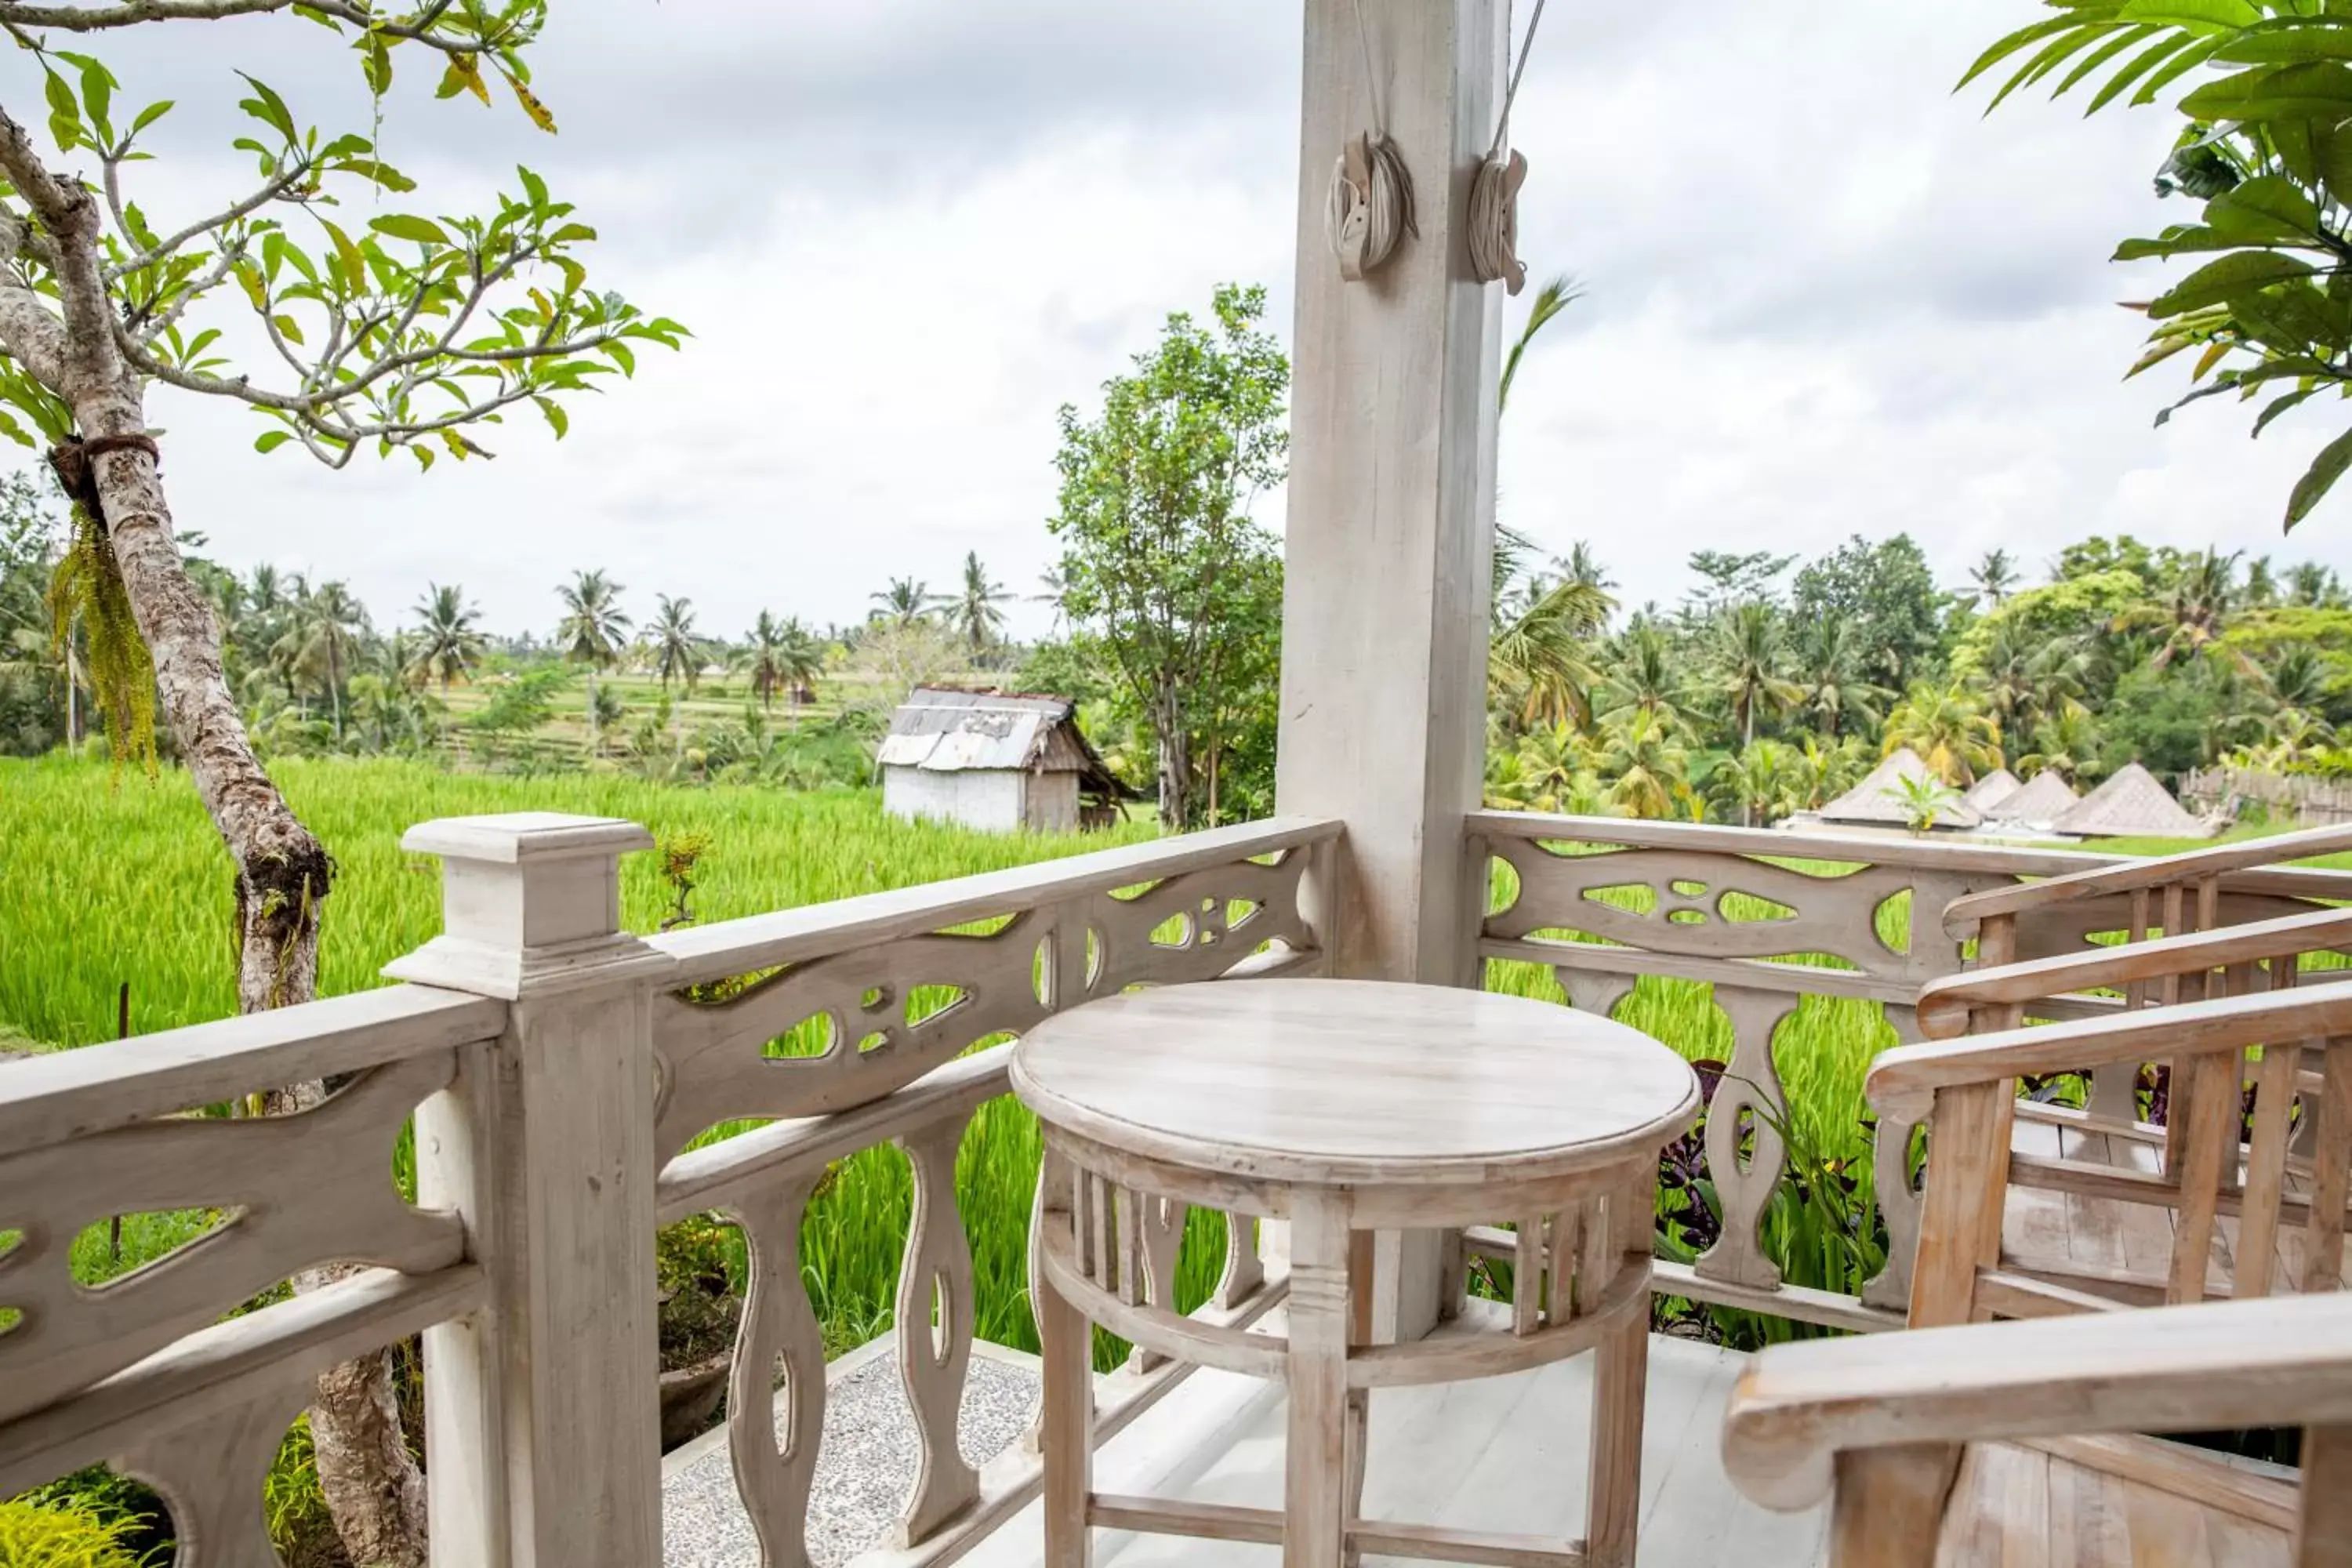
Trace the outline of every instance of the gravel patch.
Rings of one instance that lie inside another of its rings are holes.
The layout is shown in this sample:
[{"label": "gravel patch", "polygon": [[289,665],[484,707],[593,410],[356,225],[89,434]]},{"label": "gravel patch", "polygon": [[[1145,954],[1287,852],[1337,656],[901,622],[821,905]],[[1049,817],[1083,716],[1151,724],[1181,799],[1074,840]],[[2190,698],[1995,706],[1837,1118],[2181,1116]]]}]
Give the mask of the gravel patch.
[{"label": "gravel patch", "polygon": [[[861,1552],[883,1544],[914,1481],[919,1452],[916,1428],[900,1384],[895,1356],[886,1352],[845,1358],[829,1381],[824,1432],[808,1515],[807,1545],[815,1568],[839,1568]],[[758,1544],[735,1488],[722,1428],[681,1450],[664,1468],[664,1568],[759,1568]],[[1040,1386],[1034,1361],[974,1353],[961,1407],[958,1444],[968,1463],[982,1465],[1018,1439],[1034,1417]]]}]

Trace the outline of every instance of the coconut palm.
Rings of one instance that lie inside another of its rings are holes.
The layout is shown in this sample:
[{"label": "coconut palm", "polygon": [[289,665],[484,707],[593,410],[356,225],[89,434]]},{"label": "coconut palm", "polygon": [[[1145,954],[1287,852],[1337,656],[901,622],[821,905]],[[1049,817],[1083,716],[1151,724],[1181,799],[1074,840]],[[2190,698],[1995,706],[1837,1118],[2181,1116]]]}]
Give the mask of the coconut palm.
[{"label": "coconut palm", "polygon": [[2029,777],[2046,770],[2054,770],[2063,777],[2078,781],[2095,770],[2101,744],[2095,721],[2088,710],[2078,706],[2049,716],[2037,725],[2031,736],[2032,749],[2016,761],[2019,771]]},{"label": "coconut palm", "polygon": [[737,666],[750,676],[754,693],[759,699],[764,711],[772,712],[773,697],[787,682],[785,652],[788,640],[787,623],[777,619],[770,611],[762,610],[746,637],[744,645],[737,656]]},{"label": "coconut palm", "polygon": [[1543,284],[1532,300],[1529,313],[1520,333],[1507,352],[1497,392],[1497,412],[1507,407],[1508,395],[1524,355],[1540,331],[1570,304],[1581,296],[1581,289],[1571,277],[1559,276]]},{"label": "coconut palm", "polygon": [[824,668],[825,644],[795,617],[783,623],[775,658],[777,671],[790,695],[796,723],[803,692],[810,690]]},{"label": "coconut palm", "polygon": [[2013,560],[2004,549],[1995,548],[1987,552],[1969,574],[1979,595],[1989,606],[1999,606],[2021,580]]},{"label": "coconut palm", "polygon": [[1856,727],[1866,728],[1877,721],[1894,692],[1867,679],[1862,673],[1864,656],[1852,621],[1832,618],[1813,626],[1799,658],[1801,702],[1821,733],[1834,740]]},{"label": "coconut palm", "polygon": [[893,577],[887,588],[869,595],[877,606],[871,618],[894,626],[906,626],[926,618],[937,607],[938,600],[923,582],[911,578]]},{"label": "coconut palm", "polygon": [[2006,735],[2027,735],[2043,719],[2079,704],[2085,690],[2088,657],[2074,642],[2038,636],[2018,624],[2006,622],[1997,625],[1969,680]]},{"label": "coconut palm", "polygon": [[1522,722],[1587,722],[1591,714],[1591,693],[1601,673],[1592,658],[1591,640],[1601,629],[1615,602],[1595,585],[1562,579],[1508,606],[1508,615],[1493,628],[1489,664],[1490,688],[1517,709]]},{"label": "coconut palm", "polygon": [[1804,689],[1787,676],[1788,657],[1780,616],[1769,604],[1753,600],[1725,606],[1709,627],[1706,650],[1715,689],[1729,702],[1733,724],[1740,733],[1742,750],[1753,743],[1759,713],[1786,710],[1803,700]]},{"label": "coconut palm", "polygon": [[2287,574],[2286,603],[2295,607],[2342,607],[2346,599],[2345,591],[2336,572],[2319,563],[2305,562],[2292,567]]},{"label": "coconut palm", "polygon": [[674,679],[680,681],[688,697],[694,694],[709,648],[696,630],[690,598],[657,595],[657,612],[655,621],[646,628],[651,658],[663,691],[666,696]]},{"label": "coconut palm", "polygon": [[623,585],[611,582],[603,571],[576,572],[573,583],[556,589],[566,613],[557,627],[556,639],[567,662],[583,664],[587,671],[587,709],[590,752],[594,753],[599,741],[596,674],[618,660],[633,623],[619,606]]},{"label": "coconut palm", "polygon": [[1688,752],[1658,713],[1636,708],[1602,729],[1595,769],[1606,782],[1612,804],[1628,815],[1646,818],[1664,818],[1672,815],[1675,797],[1687,792]]},{"label": "coconut palm", "polygon": [[1743,826],[1767,825],[1794,809],[1803,783],[1797,753],[1783,743],[1768,739],[1754,742],[1740,752],[1719,762],[1709,776],[1708,784],[1739,807]]},{"label": "coconut palm", "polygon": [[461,585],[428,584],[428,591],[414,608],[418,619],[416,639],[399,667],[404,678],[415,686],[436,680],[445,694],[455,680],[469,679],[478,667],[487,647],[487,638],[478,627],[478,609],[466,601]]},{"label": "coconut palm", "polygon": [[289,624],[272,653],[291,680],[308,679],[322,686],[330,698],[333,734],[342,734],[342,691],[344,679],[355,666],[366,621],[365,610],[341,581],[331,581],[311,591],[305,584],[288,609]]},{"label": "coconut palm", "polygon": [[999,606],[1014,596],[1000,583],[991,580],[975,550],[967,553],[961,589],[949,598],[946,607],[949,625],[965,638],[976,661],[1004,624],[1004,614]]},{"label": "coconut palm", "polygon": [[1949,784],[1966,787],[1981,773],[2003,765],[2000,727],[1975,693],[1958,680],[1940,686],[1926,681],[1915,683],[1888,716],[1882,741],[1884,755],[1908,745],[1936,775]]},{"label": "coconut palm", "polygon": [[1578,540],[1573,543],[1568,556],[1555,559],[1554,565],[1563,578],[1606,592],[1618,586],[1586,540]]},{"label": "coconut palm", "polygon": [[1683,683],[1675,665],[1673,646],[1664,629],[1655,622],[1644,619],[1632,625],[1612,647],[1601,700],[1608,705],[1601,717],[1603,723],[1619,720],[1635,709],[1655,713],[1678,733],[1687,728],[1687,716],[1681,703]]},{"label": "coconut palm", "polygon": [[2242,552],[2225,557],[2211,547],[2184,562],[2160,602],[2135,606],[2116,618],[2114,630],[2154,630],[2162,639],[2149,663],[2159,670],[2183,656],[2218,657],[2244,675],[2260,675],[2249,655],[2221,641],[2241,601],[2242,591],[2236,581],[2236,565]]}]

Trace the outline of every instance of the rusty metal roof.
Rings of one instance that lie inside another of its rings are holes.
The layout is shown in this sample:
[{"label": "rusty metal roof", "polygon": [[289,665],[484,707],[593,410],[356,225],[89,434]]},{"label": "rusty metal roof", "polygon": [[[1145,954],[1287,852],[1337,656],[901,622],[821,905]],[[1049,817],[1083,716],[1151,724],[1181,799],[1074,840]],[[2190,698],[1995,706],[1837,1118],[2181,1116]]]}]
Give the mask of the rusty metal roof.
[{"label": "rusty metal roof", "polygon": [[1116,783],[1074,724],[1074,705],[1066,699],[1045,695],[981,692],[942,688],[918,688],[896,711],[877,756],[879,764],[942,772],[990,770],[1076,772],[1090,775],[1088,782]]}]

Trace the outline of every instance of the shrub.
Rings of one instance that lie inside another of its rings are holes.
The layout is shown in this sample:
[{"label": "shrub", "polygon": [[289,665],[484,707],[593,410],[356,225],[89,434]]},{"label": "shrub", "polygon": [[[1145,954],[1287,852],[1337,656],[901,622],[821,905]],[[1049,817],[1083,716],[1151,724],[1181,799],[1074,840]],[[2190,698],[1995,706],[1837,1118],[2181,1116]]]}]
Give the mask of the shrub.
[{"label": "shrub", "polygon": [[60,1502],[43,1503],[19,1499],[0,1502],[0,1563],[9,1568],[139,1568],[139,1561],[127,1542],[136,1522],[126,1518],[108,1519],[91,1506]]}]

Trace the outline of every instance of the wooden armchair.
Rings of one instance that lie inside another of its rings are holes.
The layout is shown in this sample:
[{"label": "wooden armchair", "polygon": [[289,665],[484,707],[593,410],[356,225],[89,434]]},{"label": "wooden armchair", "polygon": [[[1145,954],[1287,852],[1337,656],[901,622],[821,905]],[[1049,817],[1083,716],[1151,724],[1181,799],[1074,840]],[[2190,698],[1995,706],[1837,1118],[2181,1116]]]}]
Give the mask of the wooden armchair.
[{"label": "wooden armchair", "polygon": [[[2056,1280],[2122,1305],[2199,1300],[2213,1286],[2244,1294],[2321,1287],[2304,1278],[2301,1255],[2273,1257],[2276,1220],[2304,1212],[2325,1130],[2326,1065],[2336,1058],[2316,1037],[2271,1034],[2278,1016],[2256,1009],[2222,1035],[2238,1044],[2181,1050],[2166,1017],[2193,1005],[2168,997],[2248,998],[2281,994],[2326,975],[2301,969],[2306,954],[2352,947],[2352,910],[2325,910],[2112,947],[2094,947],[1951,977],[1926,987],[1917,1010],[1921,1032],[1956,1046],[1910,1048],[1883,1058],[1870,1082],[1873,1100],[1890,1117],[1926,1110],[1937,1087],[1918,1076],[1930,1070],[1990,1091],[2009,1149],[1989,1181],[1988,1222],[2000,1225],[2005,1275]],[[2012,1099],[2016,1076],[2083,1071],[2095,1083],[2122,1086],[2104,1110],[2095,1090],[2086,1110]],[[2170,1067],[2167,1125],[2141,1122],[2132,1089],[2145,1060]],[[1966,1030],[2012,1030],[2025,1015],[2106,1020],[2104,1031],[2061,1026],[1995,1037]]]},{"label": "wooden armchair", "polygon": [[[2150,1309],[2102,1317],[1956,1327],[1775,1346],[1752,1362],[1732,1396],[1723,1443],[1726,1468],[1740,1489],[1767,1506],[1795,1510],[1832,1499],[1831,1568],[2352,1568],[2352,1298],[2332,1294]],[[2079,1434],[2226,1429],[2270,1424],[2305,1427],[2301,1488],[2182,1447]]]},{"label": "wooden armchair", "polygon": [[[1896,1049],[1874,1065],[1867,1089],[1884,1116],[1930,1120],[1929,1167],[1907,1332],[1780,1348],[1759,1356],[1734,1395],[1726,1432],[1726,1464],[1745,1490],[1772,1506],[1807,1507],[1835,1486],[1834,1568],[1921,1568],[2041,1561],[2091,1564],[2277,1563],[2352,1568],[2352,1300],[2339,1292],[2352,1167],[2352,983],[2222,996]],[[2196,1086],[2178,1161],[2150,1172],[2022,1160],[2011,1147],[2017,1077],[2165,1060]],[[2170,1210],[2174,1226],[2159,1270],[2034,1268],[2003,1244],[2004,1195],[2011,1183],[2061,1181]],[[2280,1425],[2311,1427],[2303,1492],[2200,1451],[2158,1443],[2138,1434]],[[2305,1181],[2290,1190],[2288,1110],[2305,1058],[2315,1062],[2316,1135]],[[2133,965],[2214,958],[2192,938],[2167,938],[2109,960]],[[2252,1137],[2242,1141],[2236,1084],[2253,1049],[2260,1049]],[[2233,1270],[2212,1279],[2212,1242],[2224,1217],[2235,1219]],[[1996,993],[1967,1004],[2006,1007],[2026,979],[1990,976]],[[2291,931],[2252,937],[2255,943],[2307,940]],[[2179,1304],[2129,1310],[2135,1300]]]}]

